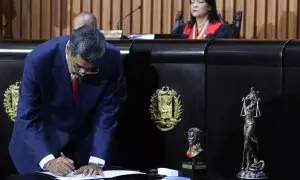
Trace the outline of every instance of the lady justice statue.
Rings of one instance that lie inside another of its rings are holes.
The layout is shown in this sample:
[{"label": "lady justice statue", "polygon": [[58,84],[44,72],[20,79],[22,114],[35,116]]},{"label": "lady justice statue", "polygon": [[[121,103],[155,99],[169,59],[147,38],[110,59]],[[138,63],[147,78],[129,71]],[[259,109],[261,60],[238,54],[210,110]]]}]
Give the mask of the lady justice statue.
[{"label": "lady justice statue", "polygon": [[265,173],[263,171],[265,164],[264,160],[259,160],[257,156],[258,144],[257,137],[256,139],[255,132],[255,118],[257,118],[261,116],[260,110],[259,108],[259,104],[261,100],[259,96],[258,97],[259,91],[255,91],[253,87],[251,87],[250,93],[244,98],[242,99],[243,103],[241,114],[242,117],[245,117],[245,121],[243,130],[244,134],[244,145],[243,154],[242,167],[241,171],[237,174],[237,177],[241,179],[266,179],[267,177]]}]

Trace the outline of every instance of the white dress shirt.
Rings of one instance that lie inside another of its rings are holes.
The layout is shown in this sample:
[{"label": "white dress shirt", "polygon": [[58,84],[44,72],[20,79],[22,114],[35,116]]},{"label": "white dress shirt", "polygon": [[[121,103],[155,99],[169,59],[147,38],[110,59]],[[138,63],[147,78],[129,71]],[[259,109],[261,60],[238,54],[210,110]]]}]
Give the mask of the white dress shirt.
[{"label": "white dress shirt", "polygon": [[[105,164],[105,160],[102,159],[97,157],[91,156],[90,155],[89,162],[90,163],[96,164],[104,166]],[[50,154],[48,155],[41,160],[39,164],[42,169],[44,169],[45,164],[51,160],[55,159],[54,155],[52,154]],[[73,79],[73,75],[71,73],[71,80]],[[67,55],[66,54],[66,59],[68,59]]]}]

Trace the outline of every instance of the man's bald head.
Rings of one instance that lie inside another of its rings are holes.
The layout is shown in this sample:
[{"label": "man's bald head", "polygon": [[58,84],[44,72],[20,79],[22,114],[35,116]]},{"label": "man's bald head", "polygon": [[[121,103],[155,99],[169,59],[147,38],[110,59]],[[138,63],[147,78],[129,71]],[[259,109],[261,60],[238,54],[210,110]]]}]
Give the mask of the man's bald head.
[{"label": "man's bald head", "polygon": [[88,25],[94,28],[97,28],[97,22],[96,17],[92,14],[88,12],[84,12],[86,11],[82,12],[76,15],[73,20],[73,29],[75,30],[83,26],[84,25]]}]

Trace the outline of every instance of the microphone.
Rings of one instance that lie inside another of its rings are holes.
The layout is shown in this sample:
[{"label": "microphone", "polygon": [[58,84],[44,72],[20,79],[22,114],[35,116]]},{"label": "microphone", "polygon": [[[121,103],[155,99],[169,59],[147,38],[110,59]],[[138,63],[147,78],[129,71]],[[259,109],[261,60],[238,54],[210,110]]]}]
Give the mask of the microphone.
[{"label": "microphone", "polygon": [[120,26],[121,22],[129,16],[131,15],[138,10],[142,8],[141,4],[140,6],[139,6],[135,9],[120,19],[117,24],[117,29],[120,30]]}]

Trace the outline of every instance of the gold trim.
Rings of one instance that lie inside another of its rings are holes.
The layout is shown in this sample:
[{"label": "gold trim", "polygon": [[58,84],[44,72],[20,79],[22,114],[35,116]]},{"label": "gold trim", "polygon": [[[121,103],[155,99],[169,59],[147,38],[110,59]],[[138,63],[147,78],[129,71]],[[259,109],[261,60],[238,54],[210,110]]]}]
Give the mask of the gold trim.
[{"label": "gold trim", "polygon": [[162,131],[169,131],[175,128],[175,127],[181,120],[182,109],[182,104],[180,98],[180,96],[177,96],[177,92],[174,90],[166,86],[161,87],[163,88],[157,90],[152,96],[150,102],[150,110],[151,118],[154,122],[159,130]]},{"label": "gold trim", "polygon": [[16,83],[11,85],[5,90],[4,95],[3,106],[4,104],[5,111],[13,122],[15,121],[16,116],[17,112],[17,108],[19,95],[19,88],[21,83],[20,82],[16,82]]}]

